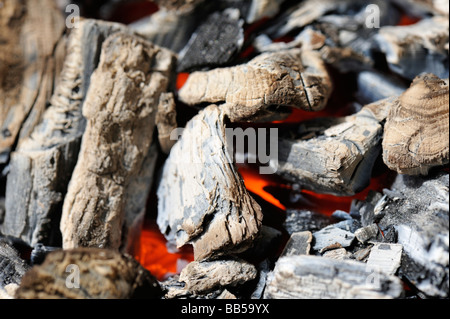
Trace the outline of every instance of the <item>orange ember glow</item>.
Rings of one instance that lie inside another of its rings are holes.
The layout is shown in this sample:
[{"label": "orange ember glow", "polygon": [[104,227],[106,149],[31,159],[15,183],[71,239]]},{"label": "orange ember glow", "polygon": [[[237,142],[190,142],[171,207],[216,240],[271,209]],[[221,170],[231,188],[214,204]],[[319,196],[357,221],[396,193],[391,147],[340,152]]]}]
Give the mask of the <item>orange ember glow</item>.
[{"label": "orange ember glow", "polygon": [[178,73],[176,82],[176,86],[177,90],[180,90],[183,86],[187,80],[188,76],[189,78],[189,73],[181,72],[183,73]]},{"label": "orange ember glow", "polygon": [[167,241],[154,223],[146,223],[141,234],[138,252],[134,258],[140,262],[142,266],[148,270],[159,280],[163,280],[171,275],[178,274],[181,270],[183,265],[194,260],[192,250],[184,247],[177,253],[173,253],[169,252],[166,245]]},{"label": "orange ember glow", "polygon": [[240,166],[239,171],[244,181],[244,183],[248,191],[255,193],[266,201],[283,210],[286,210],[286,207],[280,203],[280,201],[271,194],[265,190],[265,187],[270,186],[281,186],[269,180],[264,178],[255,171],[244,166]]},{"label": "orange ember glow", "polygon": [[421,18],[414,17],[408,16],[410,15],[403,14],[401,17],[399,22],[398,23],[399,26],[405,26],[414,24],[421,20],[419,19]]},{"label": "orange ember glow", "polygon": [[[269,203],[283,210],[290,209],[305,209],[314,211],[326,215],[330,215],[337,210],[349,212],[353,199],[365,200],[370,191],[382,192],[383,188],[388,188],[392,184],[394,173],[388,171],[372,178],[369,185],[362,191],[353,196],[337,196],[329,194],[322,194],[303,189],[295,191],[293,186],[287,182],[281,182],[268,175],[260,175],[256,169],[241,165],[237,167],[244,180],[245,185],[247,189]],[[294,194],[297,199],[293,200],[291,198]]]}]

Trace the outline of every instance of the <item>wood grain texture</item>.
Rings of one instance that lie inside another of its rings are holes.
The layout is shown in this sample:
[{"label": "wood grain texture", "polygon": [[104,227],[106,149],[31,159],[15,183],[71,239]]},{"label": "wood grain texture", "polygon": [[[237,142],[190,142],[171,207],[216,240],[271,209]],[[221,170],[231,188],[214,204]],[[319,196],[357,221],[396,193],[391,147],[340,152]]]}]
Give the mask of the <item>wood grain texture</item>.
[{"label": "wood grain texture", "polygon": [[125,299],[142,298],[147,299],[158,298],[162,296],[162,291],[157,280],[132,257],[112,250],[93,248],[79,248],[71,250],[59,250],[50,253],[42,264],[34,267],[26,273],[16,293],[15,297],[19,299]]},{"label": "wood grain texture", "polygon": [[281,257],[276,263],[273,273],[269,276],[267,285],[264,294],[264,298],[273,299],[390,299],[402,297],[403,292],[402,284],[399,278],[382,272],[368,266],[365,263],[352,260],[339,260],[316,256],[300,255],[296,256]]},{"label": "wood grain texture", "polygon": [[64,57],[64,51],[56,48],[62,39],[65,28],[63,16],[52,0],[42,0],[38,1],[28,0],[17,1],[13,0],[3,1],[0,13],[0,164],[6,163],[17,139],[23,123],[30,117],[26,130],[29,132],[36,123],[47,106],[47,102],[52,94],[55,80],[60,71],[61,62]]},{"label": "wood grain texture", "polygon": [[246,64],[225,68],[218,68],[208,71],[191,73],[185,84],[179,92],[179,97],[182,102],[192,105],[203,103],[212,103],[225,102],[221,107],[232,122],[250,120],[258,117],[258,113],[264,113],[268,107],[273,105],[280,106],[290,106],[311,111],[315,111],[324,108],[332,90],[332,84],[324,64],[317,52],[292,49],[274,53],[263,53]]},{"label": "wood grain texture", "polygon": [[61,236],[59,232],[59,224],[63,200],[70,179],[77,160],[82,136],[86,123],[81,109],[85,99],[90,82],[90,78],[93,71],[97,66],[102,43],[108,35],[125,29],[124,25],[88,19],[79,22],[79,27],[72,30],[68,39],[66,55],[59,80],[53,94],[49,99],[50,105],[45,111],[38,125],[33,129],[29,135],[20,139],[16,149],[11,155],[10,164],[10,171],[7,177],[6,202],[6,213],[5,218],[0,228],[0,233],[17,237],[33,246],[37,243],[57,246],[61,245]]},{"label": "wood grain texture", "polygon": [[387,118],[383,138],[383,160],[387,166],[401,174],[428,174],[429,169],[436,166],[440,166],[449,162],[449,92],[448,79],[443,80],[432,74],[418,76],[392,107]]},{"label": "wood grain texture", "polygon": [[107,38],[103,44],[99,65],[91,77],[91,84],[83,108],[83,115],[87,121],[77,165],[74,170],[64,202],[60,228],[62,233],[64,248],[85,247],[96,247],[118,249],[122,243],[122,229],[127,201],[127,188],[140,171],[145,157],[151,146],[157,108],[161,94],[167,90],[176,57],[171,51],[157,47],[140,37],[121,33],[116,33]]},{"label": "wood grain texture", "polygon": [[306,189],[312,190],[316,192],[334,194],[338,196],[348,196],[353,195],[365,188],[370,182],[372,168],[381,148],[381,140],[383,129],[381,122],[385,113],[382,109],[389,108],[391,101],[387,99],[368,105],[356,114],[341,118],[318,119],[303,123],[294,134],[294,138],[279,137],[278,161],[273,161],[273,165],[277,165],[276,173]]}]

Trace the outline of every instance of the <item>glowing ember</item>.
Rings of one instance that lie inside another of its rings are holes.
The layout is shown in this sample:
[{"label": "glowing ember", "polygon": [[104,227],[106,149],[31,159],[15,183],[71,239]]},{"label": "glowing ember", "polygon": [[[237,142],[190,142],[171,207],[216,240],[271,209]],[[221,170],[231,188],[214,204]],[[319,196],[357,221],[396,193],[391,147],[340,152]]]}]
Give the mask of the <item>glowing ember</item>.
[{"label": "glowing ember", "polygon": [[398,23],[399,26],[405,26],[414,24],[421,20],[419,19],[421,18],[413,17],[409,16],[405,14],[404,13],[401,17],[399,22]]},{"label": "glowing ember", "polygon": [[180,90],[182,88],[186,81],[189,76],[189,73],[182,72],[184,73],[178,73],[176,82],[176,86],[177,90]]},{"label": "glowing ember", "polygon": [[166,245],[167,241],[160,232],[157,226],[153,223],[147,222],[141,234],[138,252],[134,258],[140,262],[142,266],[148,270],[159,280],[163,280],[172,275],[178,274],[187,263],[194,260],[192,250],[184,247],[178,253],[173,253],[169,252]]},{"label": "glowing ember", "polygon": [[244,180],[245,185],[247,189],[269,203],[283,210],[288,208],[297,209],[306,209],[327,215],[331,215],[336,210],[350,211],[351,204],[354,199],[365,200],[370,191],[382,192],[383,188],[388,188],[391,184],[395,175],[393,172],[387,170],[381,174],[377,175],[372,178],[370,183],[364,190],[353,196],[338,196],[327,194],[321,194],[302,189],[297,189],[296,186],[279,180],[268,175],[259,175],[257,169],[239,164],[238,169]]},{"label": "glowing ember", "polygon": [[243,165],[238,167],[240,175],[243,177],[244,183],[248,191],[255,193],[268,202],[281,209],[285,211],[286,207],[280,203],[281,202],[265,189],[268,186],[281,186],[276,184],[276,183],[264,178],[255,171]]}]

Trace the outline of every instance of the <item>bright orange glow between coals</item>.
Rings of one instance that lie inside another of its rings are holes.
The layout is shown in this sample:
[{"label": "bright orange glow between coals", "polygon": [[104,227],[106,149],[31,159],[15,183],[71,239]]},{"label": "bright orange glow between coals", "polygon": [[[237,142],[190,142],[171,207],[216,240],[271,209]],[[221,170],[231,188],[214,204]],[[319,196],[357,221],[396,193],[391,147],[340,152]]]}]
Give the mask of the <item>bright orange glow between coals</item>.
[{"label": "bright orange glow between coals", "polygon": [[135,257],[137,261],[139,261],[141,265],[152,273],[157,279],[161,281],[174,274],[178,274],[187,263],[194,260],[192,249],[184,248],[175,253],[169,252],[166,245],[167,241],[156,225],[150,222],[147,222],[142,231],[138,251]]},{"label": "bright orange glow between coals", "polygon": [[176,89],[179,90],[181,89],[187,80],[188,76],[189,78],[189,73],[183,72],[182,73],[178,73],[176,81]]},{"label": "bright orange glow between coals", "polygon": [[281,186],[278,184],[276,184],[267,179],[265,179],[255,171],[251,169],[249,169],[245,166],[239,166],[239,171],[244,181],[245,186],[247,190],[256,194],[266,201],[279,208],[286,211],[286,207],[280,203],[280,201],[271,194],[264,189],[265,187],[270,186]]}]

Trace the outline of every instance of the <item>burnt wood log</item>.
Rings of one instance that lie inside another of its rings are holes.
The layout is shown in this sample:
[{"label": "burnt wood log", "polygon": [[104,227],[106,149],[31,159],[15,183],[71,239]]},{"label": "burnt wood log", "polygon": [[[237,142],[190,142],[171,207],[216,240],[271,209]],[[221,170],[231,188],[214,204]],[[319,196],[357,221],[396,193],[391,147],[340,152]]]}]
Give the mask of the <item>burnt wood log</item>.
[{"label": "burnt wood log", "polygon": [[432,73],[441,78],[449,78],[449,22],[448,17],[436,16],[430,18],[424,19],[415,24],[406,26],[388,26],[382,27],[374,38],[379,50],[385,54],[389,66],[392,71],[410,80],[423,73]]},{"label": "burnt wood log", "polygon": [[85,247],[96,247],[118,249],[122,246],[122,229],[125,218],[130,185],[141,171],[143,162],[149,151],[153,135],[156,113],[160,95],[167,90],[175,63],[175,56],[171,51],[156,46],[140,37],[121,33],[116,33],[107,38],[103,44],[99,65],[92,75],[91,83],[83,108],[83,115],[87,121],[77,164],[72,175],[64,202],[60,228],[62,233],[64,248]]},{"label": "burnt wood log", "polygon": [[11,156],[10,171],[7,177],[6,194],[6,212],[4,220],[0,228],[0,233],[17,237],[22,239],[32,246],[38,243],[56,246],[61,246],[61,236],[58,229],[63,199],[77,159],[82,135],[85,128],[85,120],[82,115],[81,108],[84,102],[90,82],[90,76],[97,65],[102,43],[108,35],[125,29],[124,25],[93,20],[81,20],[77,28],[73,29],[68,40],[67,53],[59,81],[54,93],[50,100],[50,105],[43,114],[41,122],[33,130],[29,137],[20,140],[16,150]]},{"label": "burnt wood log", "polygon": [[43,263],[32,268],[25,274],[15,295],[16,299],[132,299],[136,298],[143,299],[154,299],[162,297],[162,291],[160,285],[150,272],[145,269],[131,256],[107,249],[89,248],[79,248],[71,250],[60,250],[49,253]]},{"label": "burnt wood log", "polygon": [[179,53],[177,69],[178,72],[187,72],[226,65],[238,54],[242,47],[244,42],[244,33],[243,26],[244,22],[240,17],[240,13],[238,9],[231,8],[220,12],[216,12],[212,14],[195,30],[187,44]]},{"label": "burnt wood log", "polygon": [[47,101],[52,94],[55,82],[61,69],[61,64],[64,57],[64,46],[63,33],[65,29],[63,16],[51,0],[32,1],[34,0],[21,1],[9,0],[2,3],[0,14],[0,165],[7,162],[17,140],[22,126],[24,123],[24,134],[29,133],[40,117],[47,105]]},{"label": "burnt wood log", "polygon": [[301,186],[300,187],[318,192],[334,194],[343,196],[356,194],[369,184],[373,165],[381,149],[381,139],[383,131],[382,122],[387,111],[380,110],[391,107],[391,99],[386,99],[366,106],[359,112],[353,115],[341,118],[318,119],[303,123],[297,133],[297,139],[279,137],[278,160],[272,160],[272,164],[277,168],[275,173]]},{"label": "burnt wood log", "polygon": [[285,51],[261,54],[245,64],[226,68],[218,68],[208,71],[191,73],[186,82],[179,92],[179,97],[182,102],[191,105],[202,103],[210,103],[225,102],[221,107],[231,121],[252,121],[262,116],[267,116],[268,108],[273,105],[280,106],[291,106],[311,111],[319,110],[324,108],[332,91],[332,83],[324,64],[317,52],[293,49]]},{"label": "burnt wood log", "polygon": [[195,260],[202,260],[212,256],[227,255],[244,251],[249,247],[258,234],[261,225],[262,215],[261,208],[246,190],[242,179],[233,164],[232,155],[227,150],[227,143],[225,131],[225,115],[217,106],[212,105],[200,111],[192,120],[188,122],[178,142],[174,145],[164,166],[157,192],[158,198],[158,212],[157,221],[159,228],[169,242],[175,243],[178,248],[186,244],[193,244]]},{"label": "burnt wood log", "polygon": [[179,281],[184,282],[186,286],[183,288],[192,294],[205,294],[219,288],[230,287],[235,287],[243,284],[256,278],[257,274],[256,268],[251,264],[242,260],[214,260],[200,262],[194,261],[188,264],[180,273]]},{"label": "burnt wood log", "polygon": [[276,263],[273,273],[269,274],[268,282],[264,294],[264,298],[269,299],[387,299],[398,298],[403,295],[403,287],[399,278],[379,271],[368,266],[364,263],[351,260],[339,260],[316,256],[301,255],[297,256],[281,257]]},{"label": "burnt wood log", "polygon": [[448,79],[444,80],[432,74],[425,74],[415,78],[411,85],[397,100],[392,106],[386,120],[382,144],[383,148],[383,160],[387,166],[401,174],[408,174],[412,175],[421,174],[426,175],[431,168],[449,163],[449,86]]}]

